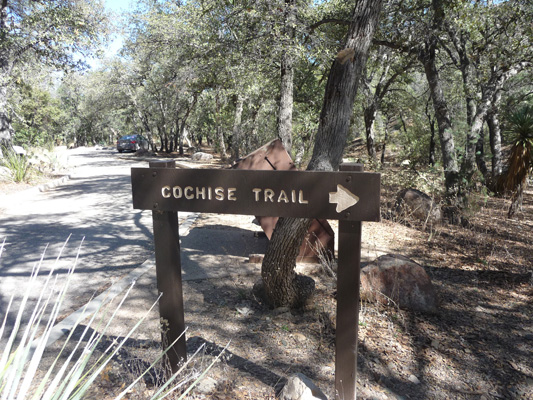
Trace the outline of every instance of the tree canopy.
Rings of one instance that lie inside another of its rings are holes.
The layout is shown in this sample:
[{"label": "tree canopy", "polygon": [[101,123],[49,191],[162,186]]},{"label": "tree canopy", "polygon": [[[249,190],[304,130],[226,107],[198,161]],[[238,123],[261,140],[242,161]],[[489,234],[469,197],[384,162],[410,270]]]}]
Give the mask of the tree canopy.
[{"label": "tree canopy", "polygon": [[[102,50],[111,26],[101,1],[2,0],[0,14],[0,138],[24,145],[67,142],[82,144],[112,142],[125,133],[141,133],[149,139],[155,151],[182,152],[185,145],[210,145],[224,157],[235,159],[276,137],[281,137],[298,165],[306,166],[311,159],[317,131],[327,116],[321,114],[327,80],[334,59],[349,60],[359,55],[342,52],[355,5],[360,2],[288,0],[194,1],[139,0],[122,18],[123,47],[116,56],[103,58],[95,69],[83,69],[86,55]],[[499,177],[505,173],[505,116],[532,102],[532,4],[526,0],[489,1],[421,0],[384,0],[381,15],[350,115],[349,129],[337,159],[345,145],[363,139],[373,164],[384,158],[388,148],[415,163],[435,165],[446,179],[441,192],[450,207],[465,208],[469,194],[479,183],[497,193]]]}]

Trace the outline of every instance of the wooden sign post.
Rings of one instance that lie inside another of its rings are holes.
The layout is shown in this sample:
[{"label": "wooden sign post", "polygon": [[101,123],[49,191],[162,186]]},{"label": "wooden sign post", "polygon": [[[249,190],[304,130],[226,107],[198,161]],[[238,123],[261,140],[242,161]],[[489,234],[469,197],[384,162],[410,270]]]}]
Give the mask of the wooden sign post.
[{"label": "wooden sign post", "polygon": [[156,269],[158,290],[163,293],[160,302],[160,317],[168,325],[163,333],[163,343],[171,344],[182,335],[167,356],[174,371],[181,360],[186,360],[185,330],[177,211],[201,212],[263,216],[339,219],[336,351],[336,399],[356,399],[357,342],[361,240],[361,221],[380,221],[380,175],[376,173],[364,173],[360,164],[342,164],[340,172],[306,171],[279,171],[175,169],[173,162],[150,163],[150,168],[132,168],[133,208],[153,211]]}]

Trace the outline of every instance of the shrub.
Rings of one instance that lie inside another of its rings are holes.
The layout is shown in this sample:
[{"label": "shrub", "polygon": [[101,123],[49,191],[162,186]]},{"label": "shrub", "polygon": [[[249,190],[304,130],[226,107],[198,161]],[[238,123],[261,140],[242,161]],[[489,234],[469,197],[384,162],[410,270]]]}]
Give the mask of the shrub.
[{"label": "shrub", "polygon": [[2,148],[1,154],[4,155],[0,159],[0,166],[6,167],[10,172],[12,180],[17,183],[26,181],[31,168],[28,158],[24,155],[20,155],[16,153],[12,150],[7,148]]},{"label": "shrub", "polygon": [[[33,270],[19,308],[11,333],[0,350],[0,399],[5,400],[38,400],[81,400],[113,358],[144,320],[157,303],[157,300],[151,307],[118,344],[109,345],[94,362],[97,346],[102,343],[107,331],[132,288],[134,283],[129,288],[117,307],[111,312],[111,316],[105,323],[102,315],[106,313],[101,305],[92,316],[84,313],[74,325],[64,343],[60,352],[42,377],[37,371],[44,368],[40,365],[49,338],[57,318],[75,269],[76,261],[68,272],[63,285],[57,289],[58,280],[52,270],[45,279],[43,287],[36,303],[32,309],[27,309],[29,297],[38,281],[41,263],[37,264]],[[183,377],[187,362],[163,384],[156,390],[150,399],[162,399],[189,385],[177,399],[183,399],[201,379],[218,359],[218,356],[204,371]],[[133,387],[148,373],[152,370],[173,344],[159,354],[155,361],[114,399],[123,399]],[[73,340],[73,333],[83,320],[87,319],[83,332],[73,345],[73,350],[66,352],[67,344]],[[8,315],[13,302],[11,298],[0,329],[0,342],[6,329]],[[31,315],[25,328],[21,329],[23,316]],[[0,256],[5,244],[0,244]],[[94,330],[90,327],[99,322]],[[44,324],[44,332],[39,335]],[[200,348],[191,359],[202,349]]]}]

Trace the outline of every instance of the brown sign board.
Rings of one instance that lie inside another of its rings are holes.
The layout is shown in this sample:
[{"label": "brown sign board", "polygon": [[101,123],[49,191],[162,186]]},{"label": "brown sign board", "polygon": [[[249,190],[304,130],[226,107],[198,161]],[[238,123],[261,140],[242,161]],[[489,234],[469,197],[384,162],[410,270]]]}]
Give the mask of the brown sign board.
[{"label": "brown sign board", "polygon": [[380,221],[380,174],[359,172],[291,171],[223,170],[150,168],[132,168],[132,180],[133,208],[160,211],[178,211],[203,212],[265,216],[335,219],[349,221]]},{"label": "brown sign board", "polygon": [[360,275],[361,237],[362,221],[380,221],[380,174],[362,172],[362,164],[340,164],[341,172],[320,172],[249,170],[212,170],[198,169],[176,170],[174,161],[150,163],[150,168],[132,168],[132,183],[133,205],[135,209],[151,209],[153,217],[157,286],[162,295],[159,306],[161,319],[168,322],[168,329],[162,333],[163,343],[175,343],[167,354],[173,372],[178,371],[178,363],[187,359],[182,285],[178,220],[176,211],[206,212],[279,217],[301,217],[339,220],[339,238],[337,284],[337,316],[335,370],[335,398],[339,400],[356,400],[357,338]]}]

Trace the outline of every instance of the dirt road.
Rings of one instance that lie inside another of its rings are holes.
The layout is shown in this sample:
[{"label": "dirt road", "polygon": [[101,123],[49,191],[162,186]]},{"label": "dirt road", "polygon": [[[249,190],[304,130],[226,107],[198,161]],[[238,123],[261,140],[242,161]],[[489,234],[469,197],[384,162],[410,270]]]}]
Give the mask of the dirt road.
[{"label": "dirt road", "polygon": [[[94,294],[102,291],[148,258],[152,249],[151,213],[132,209],[130,177],[130,167],[135,166],[147,166],[147,161],[141,161],[133,155],[120,155],[114,150],[97,150],[93,147],[64,151],[71,171],[69,181],[42,193],[36,188],[0,196],[0,244],[5,240],[4,249],[0,259],[0,315],[4,314],[11,295],[20,297],[33,266],[38,262],[43,254],[42,273],[46,273],[54,266],[61,276],[73,263],[79,248],[80,255],[66,307],[65,314],[86,303]],[[60,259],[55,262],[68,238]]]}]

